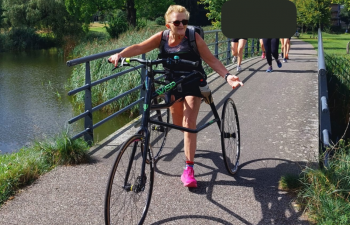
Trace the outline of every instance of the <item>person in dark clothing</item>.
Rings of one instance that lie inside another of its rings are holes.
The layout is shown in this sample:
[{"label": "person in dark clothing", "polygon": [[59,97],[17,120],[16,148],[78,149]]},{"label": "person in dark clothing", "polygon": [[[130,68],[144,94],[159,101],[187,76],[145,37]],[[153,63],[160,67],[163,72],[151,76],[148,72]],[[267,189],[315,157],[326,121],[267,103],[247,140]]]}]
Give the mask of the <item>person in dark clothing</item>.
[{"label": "person in dark clothing", "polygon": [[273,71],[272,66],[272,55],[275,60],[277,64],[277,65],[280,69],[282,66],[282,64],[278,58],[279,42],[279,38],[263,38],[263,41],[265,49],[267,62],[269,66],[266,72],[271,72]]}]

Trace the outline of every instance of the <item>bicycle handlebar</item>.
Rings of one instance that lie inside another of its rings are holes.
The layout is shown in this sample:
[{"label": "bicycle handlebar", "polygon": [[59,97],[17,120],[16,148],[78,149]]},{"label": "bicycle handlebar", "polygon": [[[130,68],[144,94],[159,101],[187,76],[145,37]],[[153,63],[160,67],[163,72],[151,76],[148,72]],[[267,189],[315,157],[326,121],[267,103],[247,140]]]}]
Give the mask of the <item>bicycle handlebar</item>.
[{"label": "bicycle handlebar", "polygon": [[[138,58],[120,58],[118,62],[122,62],[122,65],[130,65],[127,63],[135,61],[140,63],[140,64],[152,66],[153,65],[157,65],[163,63],[165,63],[169,65],[173,64],[184,65],[189,65],[195,67],[197,67],[199,63],[197,60],[196,62],[182,59],[173,59],[169,58],[165,59],[149,60],[142,59]],[[108,60],[109,63],[113,63],[111,62]]]}]

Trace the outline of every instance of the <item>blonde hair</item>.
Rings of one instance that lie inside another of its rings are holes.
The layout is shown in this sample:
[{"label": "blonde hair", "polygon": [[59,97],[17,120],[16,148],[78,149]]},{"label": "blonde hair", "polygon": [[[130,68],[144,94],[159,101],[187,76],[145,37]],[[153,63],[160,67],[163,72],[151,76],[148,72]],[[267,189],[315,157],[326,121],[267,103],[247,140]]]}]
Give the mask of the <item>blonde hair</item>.
[{"label": "blonde hair", "polygon": [[188,19],[189,19],[190,15],[186,8],[180,5],[170,5],[167,11],[164,16],[165,20],[166,23],[170,22],[169,20],[170,14],[174,12],[177,13],[185,13]]}]

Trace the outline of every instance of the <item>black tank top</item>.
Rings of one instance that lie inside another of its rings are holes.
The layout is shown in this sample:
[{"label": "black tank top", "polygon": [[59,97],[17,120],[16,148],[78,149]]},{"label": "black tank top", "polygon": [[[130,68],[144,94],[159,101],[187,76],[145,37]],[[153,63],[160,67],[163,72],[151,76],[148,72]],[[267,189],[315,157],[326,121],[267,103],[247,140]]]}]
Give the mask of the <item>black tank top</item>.
[{"label": "black tank top", "polygon": [[167,70],[184,71],[189,71],[197,70],[205,74],[204,70],[202,66],[202,61],[199,55],[196,54],[190,45],[188,38],[189,31],[186,29],[185,37],[182,40],[177,46],[171,47],[170,47],[168,43],[169,39],[169,35],[167,36],[165,40],[166,40],[163,46],[163,49],[161,49],[161,53],[159,54],[159,58],[171,58],[173,59],[175,55],[179,56],[181,60],[182,59],[193,61],[199,61],[199,66],[195,67],[184,65],[178,66],[180,65],[165,65],[164,63],[163,67]]}]

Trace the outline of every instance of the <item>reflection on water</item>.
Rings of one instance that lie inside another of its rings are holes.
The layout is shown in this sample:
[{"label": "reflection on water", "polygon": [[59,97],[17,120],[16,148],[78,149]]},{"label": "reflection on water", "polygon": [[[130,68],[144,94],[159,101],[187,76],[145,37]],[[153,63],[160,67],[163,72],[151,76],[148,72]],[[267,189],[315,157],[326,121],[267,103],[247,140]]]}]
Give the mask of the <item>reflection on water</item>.
[{"label": "reflection on water", "polygon": [[[68,125],[67,121],[78,114],[77,110],[74,110],[70,98],[67,94],[66,86],[72,70],[72,68],[67,67],[64,59],[57,54],[57,49],[52,49],[48,50],[39,50],[15,53],[11,52],[4,53],[0,53],[0,149],[2,153],[18,151],[22,147],[29,144],[34,140],[52,136],[65,130],[69,129],[73,135],[83,130],[83,119],[77,122],[72,125]],[[99,127],[94,131],[95,140],[102,140],[131,119],[120,116],[105,124]],[[100,113],[94,113],[94,123],[107,116]]]}]

